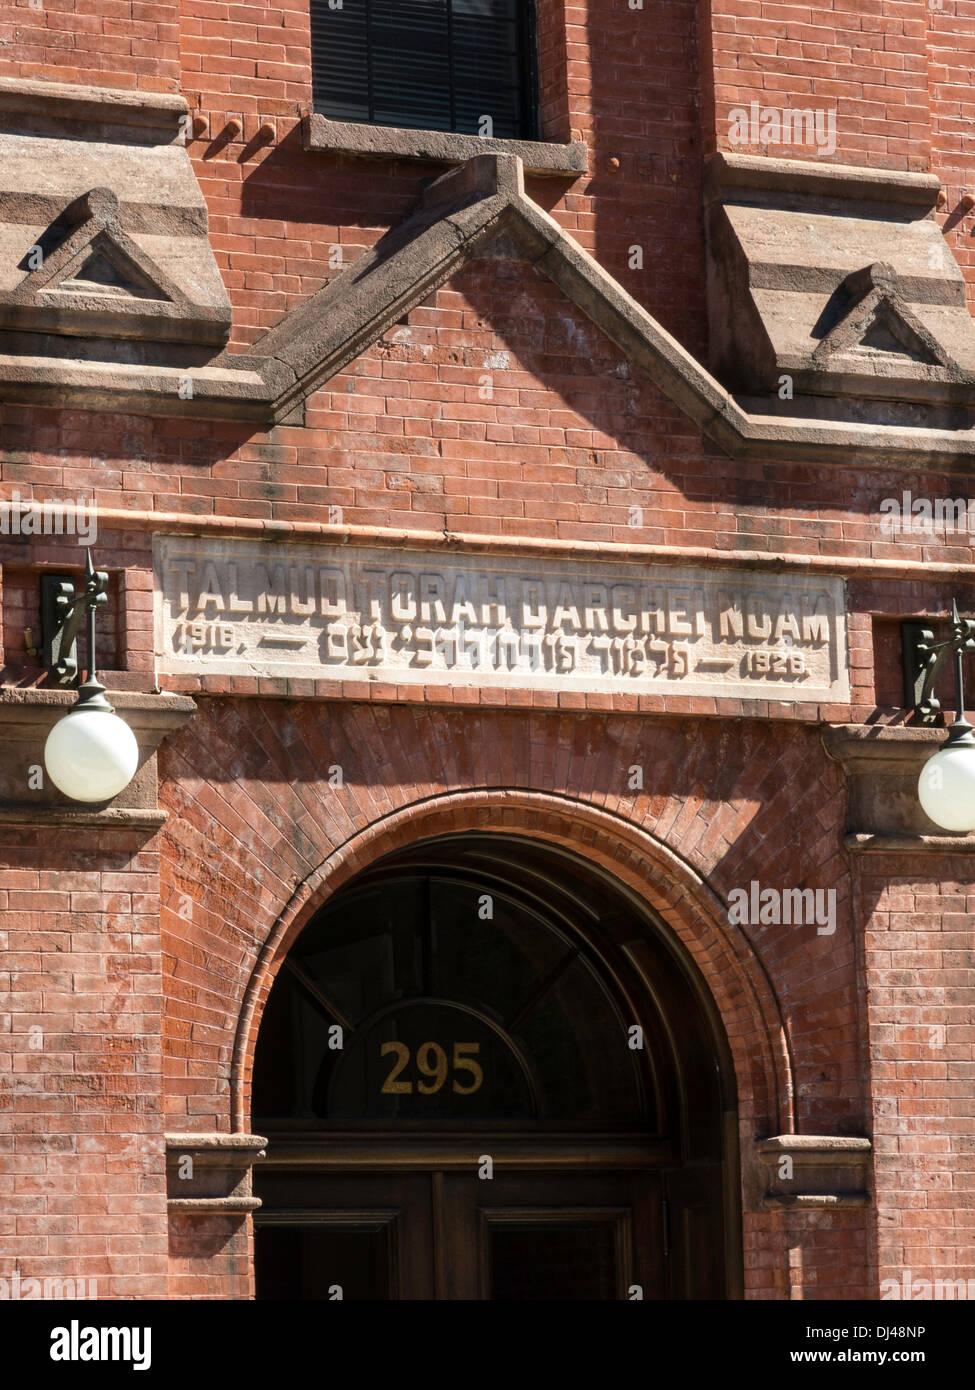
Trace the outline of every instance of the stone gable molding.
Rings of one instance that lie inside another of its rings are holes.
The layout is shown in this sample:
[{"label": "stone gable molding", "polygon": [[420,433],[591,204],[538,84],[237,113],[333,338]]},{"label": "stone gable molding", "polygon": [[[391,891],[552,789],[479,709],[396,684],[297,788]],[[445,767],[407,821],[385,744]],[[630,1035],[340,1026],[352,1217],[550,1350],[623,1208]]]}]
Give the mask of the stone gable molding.
[{"label": "stone gable molding", "polygon": [[[72,357],[68,335],[0,332],[0,385],[7,400],[151,414],[254,420],[262,425],[303,424],[306,399],[498,238],[557,285],[673,403],[731,458],[904,467],[964,465],[975,460],[975,418],[952,407],[947,417],[933,402],[911,404],[910,421],[887,419],[887,404],[857,399],[855,417],[844,420],[776,414],[769,399],[739,400],[691,355],[525,192],[523,162],[516,154],[480,153],[429,184],[416,211],[328,284],[289,312],[245,352],[200,353],[215,324],[195,325],[194,348],[157,342],[155,358],[124,353],[123,325],[138,322],[138,306],[116,316],[111,352],[101,361],[91,344]],[[60,216],[70,202],[105,186],[119,196],[119,225],[171,280],[186,289],[171,260],[137,233],[139,197],[128,200],[108,176],[92,183],[85,160],[85,186],[66,188],[56,211]],[[903,275],[895,263],[896,280],[886,281],[884,270],[871,271],[866,297],[883,283],[884,313],[900,317],[902,335],[917,334],[920,318],[929,337],[967,372],[967,358],[948,351],[943,334],[905,296]],[[881,208],[902,199],[915,208],[933,193],[927,176],[887,175],[852,170]],[[45,228],[12,223],[0,228],[0,295],[18,290],[24,271],[13,271]],[[205,209],[183,149],[152,149],[183,160],[192,188],[177,211],[184,233],[192,221],[198,230],[180,238],[183,254],[194,245],[216,273],[205,231]],[[852,188],[850,172],[831,166],[804,174],[803,190]],[[790,161],[767,161],[776,188],[795,173]],[[941,362],[925,367],[929,375],[956,370]],[[745,177],[755,182],[764,171],[747,166]],[[222,285],[210,308],[227,302]],[[968,386],[953,382],[949,390],[968,395]],[[941,309],[966,315],[953,300]],[[158,118],[175,119],[176,111],[167,106]],[[38,145],[31,168],[42,161],[45,153]],[[144,192],[146,170],[134,160]],[[113,109],[105,93],[96,110]],[[67,102],[76,122],[79,98]],[[171,301],[170,324],[180,316]],[[23,174],[19,197],[27,197]]]},{"label": "stone gable molding", "polygon": [[289,314],[251,347],[248,365],[253,367],[269,356],[291,381],[272,401],[275,423],[302,423],[306,398],[502,233],[528,261],[553,281],[675,404],[733,457],[791,458],[843,463],[854,453],[860,463],[918,465],[975,456],[975,427],[965,430],[896,427],[859,421],[842,424],[751,415],[546,213],[525,194],[521,160],[509,155],[480,155],[429,185],[420,209],[349,268]]}]

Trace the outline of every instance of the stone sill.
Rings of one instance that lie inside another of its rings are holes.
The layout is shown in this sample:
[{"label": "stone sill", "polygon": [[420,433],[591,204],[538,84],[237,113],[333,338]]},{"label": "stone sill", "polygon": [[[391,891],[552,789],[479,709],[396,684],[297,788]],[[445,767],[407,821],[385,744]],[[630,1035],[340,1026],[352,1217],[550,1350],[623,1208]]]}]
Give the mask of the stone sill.
[{"label": "stone sill", "polygon": [[880,853],[909,854],[926,853],[951,854],[975,854],[975,835],[960,833],[956,835],[947,834],[891,835],[864,833],[850,833],[843,839],[846,847],[851,853]]},{"label": "stone sill", "polygon": [[451,165],[460,164],[477,155],[493,153],[515,155],[521,158],[527,175],[577,177],[588,172],[588,148],[582,140],[563,143],[510,139],[497,139],[459,133],[422,130],[335,121],[317,113],[307,111],[302,118],[303,147],[306,151],[331,153],[361,158],[385,158]]},{"label": "stone sill", "polygon": [[781,1154],[787,1154],[796,1162],[813,1162],[850,1163],[861,1166],[866,1163],[872,1148],[871,1140],[864,1136],[848,1136],[784,1134],[757,1141],[755,1150],[763,1161],[775,1163]]},{"label": "stone sill", "polygon": [[815,1194],[771,1195],[764,1198],[762,1204],[765,1210],[821,1210],[862,1208],[871,1205],[868,1193],[850,1193],[848,1194]]},{"label": "stone sill", "polygon": [[32,804],[20,804],[0,803],[0,826],[7,825],[20,827],[115,828],[155,831],[166,823],[168,811],[139,808],[122,808],[110,807],[97,811],[74,811],[63,805],[40,806]]},{"label": "stone sill", "polygon": [[268,1139],[262,1136],[243,1133],[201,1133],[167,1134],[165,1140],[167,1153],[191,1152],[198,1157],[208,1154],[218,1155],[222,1161],[230,1162],[237,1158],[242,1162],[248,1164],[267,1147]]},{"label": "stone sill", "polygon": [[[649,716],[671,719],[773,720],[821,727],[827,714],[840,709],[845,715],[850,706],[821,702],[786,702],[723,696],[702,696],[581,691],[537,690],[530,687],[494,687],[462,686],[438,683],[406,684],[375,680],[312,679],[307,677],[198,675],[161,670],[160,676],[168,685],[195,697],[364,702],[448,707],[459,709],[512,709],[589,714]],[[440,672],[441,680],[450,673]]]},{"label": "stone sill", "polygon": [[166,1205],[170,1212],[193,1216],[249,1214],[262,1206],[261,1199],[253,1197],[202,1197],[198,1198],[169,1198]]}]

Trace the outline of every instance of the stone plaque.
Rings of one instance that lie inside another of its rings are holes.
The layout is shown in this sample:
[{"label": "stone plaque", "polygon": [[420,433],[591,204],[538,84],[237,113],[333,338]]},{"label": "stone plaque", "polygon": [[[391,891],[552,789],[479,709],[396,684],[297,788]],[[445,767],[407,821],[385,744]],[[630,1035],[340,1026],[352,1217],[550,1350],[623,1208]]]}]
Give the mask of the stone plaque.
[{"label": "stone plaque", "polygon": [[842,580],[837,578],[661,566],[606,560],[518,557],[399,548],[269,543],[156,535],[156,652],[161,672],[371,680],[411,685],[438,684],[595,692],[676,693],[794,701],[848,701],[849,679]]}]

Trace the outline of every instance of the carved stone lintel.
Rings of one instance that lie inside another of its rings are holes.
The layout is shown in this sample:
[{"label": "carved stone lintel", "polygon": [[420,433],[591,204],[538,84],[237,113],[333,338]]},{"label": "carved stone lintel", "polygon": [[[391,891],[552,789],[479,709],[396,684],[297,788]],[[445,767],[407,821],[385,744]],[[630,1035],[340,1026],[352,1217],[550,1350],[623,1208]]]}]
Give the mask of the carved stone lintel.
[{"label": "carved stone lintel", "polygon": [[762,1183],[762,1206],[767,1209],[822,1210],[863,1207],[870,1203],[867,1182],[872,1145],[868,1138],[853,1136],[778,1135],[757,1141],[756,1152]]},{"label": "carved stone lintel", "polygon": [[247,1134],[206,1133],[202,1134],[175,1134],[166,1136],[168,1207],[171,1213],[193,1216],[221,1215],[234,1217],[247,1214],[261,1206],[261,1201],[252,1194],[252,1165],[264,1157],[267,1141],[264,1137]]}]

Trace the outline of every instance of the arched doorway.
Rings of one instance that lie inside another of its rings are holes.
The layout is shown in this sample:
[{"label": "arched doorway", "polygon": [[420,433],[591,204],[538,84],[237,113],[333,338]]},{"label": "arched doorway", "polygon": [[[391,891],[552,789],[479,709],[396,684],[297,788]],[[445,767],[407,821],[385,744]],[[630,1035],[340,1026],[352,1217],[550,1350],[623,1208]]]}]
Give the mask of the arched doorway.
[{"label": "arched doorway", "polygon": [[254,1216],[258,1298],[598,1299],[735,1297],[740,1291],[733,1077],[723,1036],[706,989],[671,937],[636,898],[577,855],[525,837],[478,832],[427,839],[385,857],[334,894],[296,940],[269,994],[254,1055],[253,1126],[271,1141],[254,1186],[264,1205]]}]

